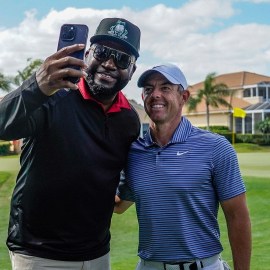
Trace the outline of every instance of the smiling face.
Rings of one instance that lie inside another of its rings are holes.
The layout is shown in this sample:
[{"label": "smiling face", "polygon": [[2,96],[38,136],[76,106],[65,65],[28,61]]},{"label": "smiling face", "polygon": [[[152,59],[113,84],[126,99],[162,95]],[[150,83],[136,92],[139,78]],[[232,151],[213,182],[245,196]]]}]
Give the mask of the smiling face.
[{"label": "smiling face", "polygon": [[[94,49],[97,44],[92,44],[91,48],[88,51],[86,57],[86,63],[88,67],[86,71],[88,75],[86,81],[89,87],[89,90],[92,96],[101,102],[107,100],[113,99],[118,91],[122,90],[128,83],[136,69],[135,60],[135,56],[131,56],[132,61],[128,67],[124,69],[120,68],[116,65],[114,56],[110,57],[110,58],[103,61],[95,58],[93,54],[94,53]],[[131,54],[124,46],[118,43],[110,41],[99,41],[97,45],[102,45],[127,54]]]},{"label": "smiling face", "polygon": [[158,72],[154,72],[145,79],[143,91],[143,97],[145,110],[148,115],[153,122],[157,125],[166,124],[177,126],[181,120],[182,109],[184,104],[188,100],[189,96],[189,92],[187,90],[185,91],[182,90],[181,86],[170,83],[163,75]]}]

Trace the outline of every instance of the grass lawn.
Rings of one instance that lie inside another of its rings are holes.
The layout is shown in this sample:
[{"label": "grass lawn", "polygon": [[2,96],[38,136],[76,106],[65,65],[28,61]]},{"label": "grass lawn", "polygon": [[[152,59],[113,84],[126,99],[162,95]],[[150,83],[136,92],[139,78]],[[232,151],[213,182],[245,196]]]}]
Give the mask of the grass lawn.
[{"label": "grass lawn", "polygon": [[[268,270],[270,263],[270,215],[268,210],[270,203],[270,149],[258,149],[247,152],[246,149],[237,150],[241,169],[246,185],[248,191],[247,196],[252,223],[253,237],[253,247],[251,267],[252,270]],[[137,262],[138,227],[134,205],[127,212],[121,215],[114,215],[112,221],[111,234],[112,232],[111,249],[111,254],[112,270],[134,270]],[[5,239],[6,241],[10,198],[18,169],[18,157],[0,157],[0,270],[11,270],[7,249],[5,245]],[[230,251],[227,235],[226,227],[223,214],[220,213],[219,218],[221,230],[221,239],[224,247],[223,258],[228,261],[230,265],[232,261]]]},{"label": "grass lawn", "polygon": [[[268,255],[270,251],[270,216],[268,211],[270,202],[270,177],[254,177],[244,176],[244,178],[247,190],[247,200],[251,218],[252,228],[252,249],[251,270],[268,270],[270,263],[270,258]],[[224,250],[222,254],[223,258],[232,266],[232,260],[230,250],[229,242],[228,242],[226,225],[224,216],[222,212],[220,212],[219,217],[221,232],[221,240],[223,244]]]},{"label": "grass lawn", "polygon": [[260,146],[255,144],[243,143],[237,143],[239,144],[235,144],[234,147],[238,154],[239,153],[251,153],[255,152],[262,153],[270,153],[270,146]]},{"label": "grass lawn", "polygon": [[[5,243],[7,235],[7,230],[9,214],[10,200],[11,193],[13,189],[14,185],[14,181],[16,176],[16,172],[1,172],[0,170],[0,269],[3,270],[9,270],[11,269],[7,250]],[[0,162],[2,161],[0,158]]]}]

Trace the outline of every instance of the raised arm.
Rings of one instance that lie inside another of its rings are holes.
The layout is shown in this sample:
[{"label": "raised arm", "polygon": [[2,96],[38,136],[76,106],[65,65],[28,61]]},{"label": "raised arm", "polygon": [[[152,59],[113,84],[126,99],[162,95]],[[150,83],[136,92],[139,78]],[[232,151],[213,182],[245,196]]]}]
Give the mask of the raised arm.
[{"label": "raised arm", "polygon": [[[34,112],[46,102],[49,96],[53,94],[60,89],[63,88],[77,89],[78,86],[64,79],[68,76],[82,77],[86,74],[82,71],[70,68],[66,68],[67,65],[79,65],[82,69],[86,67],[83,61],[67,55],[77,50],[81,50],[84,45],[77,44],[62,49],[47,58],[35,74],[34,74],[28,79],[17,89],[6,95],[0,103],[0,139],[7,140],[12,140],[27,137],[32,135],[36,128],[36,124],[32,117]],[[39,116],[39,124],[41,119]]]}]

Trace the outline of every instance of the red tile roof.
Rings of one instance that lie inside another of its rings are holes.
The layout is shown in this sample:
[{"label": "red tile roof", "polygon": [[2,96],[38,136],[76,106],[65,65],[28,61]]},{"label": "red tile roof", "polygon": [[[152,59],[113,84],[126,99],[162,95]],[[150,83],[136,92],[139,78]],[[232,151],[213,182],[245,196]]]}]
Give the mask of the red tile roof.
[{"label": "red tile roof", "polygon": [[[252,85],[264,82],[270,83],[270,76],[266,76],[250,72],[242,71],[243,72],[238,72],[219,75],[215,77],[215,83],[223,83],[227,85],[231,90],[238,90],[243,88],[243,86]],[[243,99],[239,98],[233,96],[231,102],[232,107],[236,107],[243,108],[249,106],[251,103]],[[189,90],[191,95],[195,95],[198,90],[203,88],[204,81],[199,83],[189,86]],[[206,112],[206,106],[204,102],[201,102],[197,107],[196,111],[190,113]],[[214,108],[210,106],[210,112],[219,112],[228,110],[229,109],[219,104],[219,108]],[[183,109],[183,113],[186,114],[187,112],[187,105]],[[230,103],[230,97],[225,97],[226,100]]]},{"label": "red tile roof", "polygon": [[[215,77],[215,82],[218,83],[224,83],[231,89],[237,89],[241,88],[245,85],[252,85],[257,84],[261,82],[269,82],[270,84],[270,76],[266,76],[254,73],[243,71],[239,72],[231,73],[219,75]],[[192,94],[198,92],[196,91],[202,88],[203,88],[203,83],[205,82],[200,82],[198,83],[193,85],[189,87],[189,89]]]}]

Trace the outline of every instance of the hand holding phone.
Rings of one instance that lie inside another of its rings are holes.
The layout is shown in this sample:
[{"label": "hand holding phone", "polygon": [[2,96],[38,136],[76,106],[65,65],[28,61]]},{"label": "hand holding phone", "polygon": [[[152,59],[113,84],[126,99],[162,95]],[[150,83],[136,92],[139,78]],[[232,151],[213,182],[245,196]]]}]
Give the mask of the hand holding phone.
[{"label": "hand holding phone", "polygon": [[[59,50],[65,47],[75,44],[85,44],[85,47],[86,47],[88,36],[88,30],[89,32],[87,25],[79,24],[63,24],[61,28],[59,38],[57,50]],[[79,51],[75,51],[75,52],[69,55],[73,57],[83,60],[85,52],[85,48],[84,49]],[[67,77],[66,79],[70,81],[74,84],[78,82],[80,78],[76,77]],[[78,70],[81,68],[80,67],[73,65],[75,66],[68,66],[69,68],[73,68]]]},{"label": "hand holding phone", "polygon": [[[86,25],[70,24],[64,24],[61,28],[58,44],[57,51],[46,59],[36,73],[36,80],[39,88],[44,94],[48,96],[52,95],[60,89],[64,88],[73,89],[77,89],[76,83],[78,82],[82,73],[81,69],[84,65],[84,61],[85,48],[87,43],[88,33],[88,28]],[[66,64],[66,57],[69,57],[68,62],[70,64]],[[64,50],[58,51],[65,47],[68,47]]]}]

